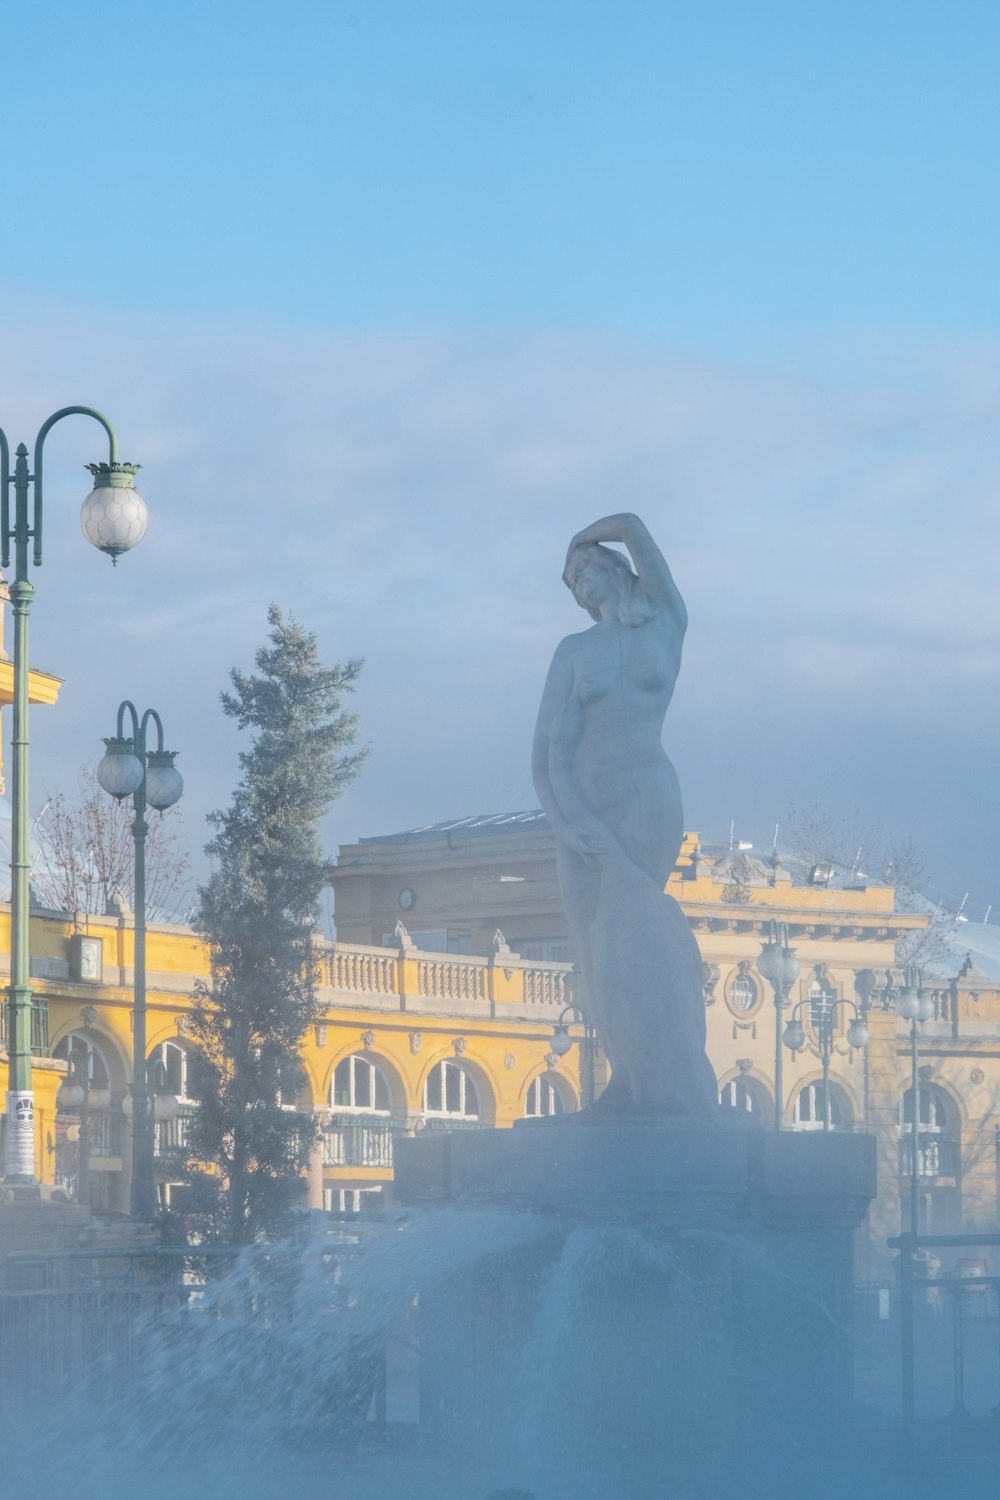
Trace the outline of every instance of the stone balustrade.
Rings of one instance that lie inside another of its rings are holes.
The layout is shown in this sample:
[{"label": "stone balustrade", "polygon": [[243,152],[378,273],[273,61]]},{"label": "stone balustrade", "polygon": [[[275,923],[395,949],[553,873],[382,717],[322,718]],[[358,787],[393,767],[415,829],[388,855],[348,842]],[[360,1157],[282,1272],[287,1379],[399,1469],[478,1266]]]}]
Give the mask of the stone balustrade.
[{"label": "stone balustrade", "polygon": [[424,952],[406,944],[397,949],[334,942],[321,945],[320,960],[321,972],[320,1003],[331,1009],[347,1006],[365,1009],[477,1016],[496,1019],[504,1016],[553,1020],[565,1006],[574,1002],[574,977],[572,965],[523,959],[507,949],[489,957]]}]

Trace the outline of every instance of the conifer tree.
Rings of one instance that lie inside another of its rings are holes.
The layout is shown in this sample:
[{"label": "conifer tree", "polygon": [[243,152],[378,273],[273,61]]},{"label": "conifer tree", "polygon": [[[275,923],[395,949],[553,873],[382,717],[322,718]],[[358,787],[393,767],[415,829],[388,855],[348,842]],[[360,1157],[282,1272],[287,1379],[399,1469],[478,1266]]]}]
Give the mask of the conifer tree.
[{"label": "conifer tree", "polygon": [[256,673],[231,672],[232,691],[221,693],[222,710],[252,737],[250,747],[240,753],[241,778],[228,808],[209,815],[215,834],[206,848],[215,870],[202,888],[195,926],[209,946],[212,981],[194,1001],[189,1036],[199,1052],[198,1087],[200,1101],[192,1126],[192,1167],[201,1166],[200,1187],[215,1186],[218,1230],[235,1245],[278,1233],[300,1193],[316,1131],[311,1115],[295,1110],[302,1076],[299,1046],[316,1013],[316,962],[312,930],[325,875],[318,828],[332,801],[356,776],[368,750],[344,753],[357,739],[357,715],[342,708],[342,694],[351,690],[363,664],[357,660],[327,668],[319,662],[316,637],[271,605],[269,641],[256,654]]}]

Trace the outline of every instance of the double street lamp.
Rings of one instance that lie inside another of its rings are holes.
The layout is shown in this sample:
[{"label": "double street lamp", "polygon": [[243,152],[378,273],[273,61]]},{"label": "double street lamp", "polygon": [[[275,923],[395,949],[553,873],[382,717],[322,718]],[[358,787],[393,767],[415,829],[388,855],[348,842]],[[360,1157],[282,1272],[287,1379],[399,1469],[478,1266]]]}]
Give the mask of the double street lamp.
[{"label": "double street lamp", "polygon": [[[138,466],[119,461],[116,436],[106,417],[90,407],[70,406],[58,410],[43,423],[35,439],[32,467],[24,443],[17,445],[12,473],[7,436],[0,429],[0,556],[4,569],[10,565],[10,542],[14,543],[15,572],[10,592],[14,621],[12,761],[11,907],[11,982],[8,988],[7,1036],[8,1074],[5,1179],[10,1184],[34,1184],[34,1098],[32,1086],[32,992],[30,984],[28,763],[29,759],[28,708],[29,693],[28,622],[35,589],[29,580],[29,540],[33,540],[32,561],[37,568],[42,562],[43,445],[52,426],[69,415],[89,416],[103,427],[109,439],[109,461],[88,465],[95,482],[81,509],[81,521],[86,537],[113,560],[140,541],[147,527],[147,506],[133,486]],[[14,487],[14,514],[11,526],[10,486]],[[43,1046],[46,1040],[40,1030],[36,1044]]]},{"label": "double street lamp", "polygon": [[[849,1046],[855,1050],[863,1049],[868,1043],[868,1028],[857,1005],[849,999],[824,999],[821,1003],[820,1024],[816,1029],[819,1043],[823,1084],[823,1131],[831,1129],[831,1109],[829,1076],[836,1012],[839,1006],[848,1006],[855,1016],[848,1026],[846,1036]],[[797,1014],[812,1001],[803,1000],[793,1008],[789,1022],[783,1034],[784,1044],[795,1054],[806,1044],[806,1034]]]},{"label": "double street lamp", "polygon": [[757,962],[758,971],[772,985],[776,1015],[775,1030],[775,1129],[779,1131],[783,1128],[782,1038],[782,1017],[786,996],[800,973],[800,965],[794,949],[789,946],[787,925],[774,919],[769,924],[768,935]]},{"label": "double street lamp", "polygon": [[904,985],[897,998],[896,1005],[897,1015],[911,1022],[911,1087],[910,1092],[912,1112],[911,1135],[911,1151],[910,1232],[914,1240],[919,1235],[920,1221],[920,1124],[919,1045],[918,1026],[933,1016],[933,1001],[924,988],[922,971],[917,965],[909,964],[904,969]]},{"label": "double street lamp", "polygon": [[[154,1115],[148,1091],[146,1051],[146,904],[145,849],[149,826],[146,820],[147,806],[162,812],[179,801],[184,783],[174,764],[176,752],[164,750],[162,721],[156,711],[148,708],[140,717],[132,702],[125,699],[118,708],[116,735],[105,740],[106,752],[96,771],[101,787],[119,801],[132,796],[134,813],[132,831],[135,848],[133,1074],[130,1105],[132,1136],[131,1215],[136,1221],[149,1222],[155,1211],[154,1148]],[[156,728],[156,749],[147,749],[147,732],[151,722]],[[125,734],[126,715],[130,722],[131,734]]]}]

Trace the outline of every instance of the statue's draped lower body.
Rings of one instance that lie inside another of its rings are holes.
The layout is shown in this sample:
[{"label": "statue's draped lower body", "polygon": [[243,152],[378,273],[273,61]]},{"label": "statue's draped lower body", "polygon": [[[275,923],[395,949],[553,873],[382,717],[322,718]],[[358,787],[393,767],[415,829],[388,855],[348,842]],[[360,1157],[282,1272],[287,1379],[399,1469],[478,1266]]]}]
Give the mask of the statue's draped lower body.
[{"label": "statue's draped lower body", "polygon": [[589,861],[560,843],[558,851],[559,877],[583,985],[583,1005],[596,1028],[614,1074],[602,1105],[608,1112],[669,1114],[691,1118],[718,1114],[717,1082],[707,1056],[701,955],[679,903],[664,893],[663,886],[620,853]]}]

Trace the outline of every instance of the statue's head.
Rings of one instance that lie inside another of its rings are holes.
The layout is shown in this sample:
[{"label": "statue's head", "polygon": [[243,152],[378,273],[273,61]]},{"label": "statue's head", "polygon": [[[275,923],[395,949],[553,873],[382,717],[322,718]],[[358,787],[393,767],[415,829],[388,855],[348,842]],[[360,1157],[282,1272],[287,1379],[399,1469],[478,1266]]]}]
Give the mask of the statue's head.
[{"label": "statue's head", "polygon": [[599,543],[585,543],[571,551],[562,578],[578,602],[596,622],[611,618],[630,626],[642,624],[655,613],[639,584],[639,580],[623,554]]}]

